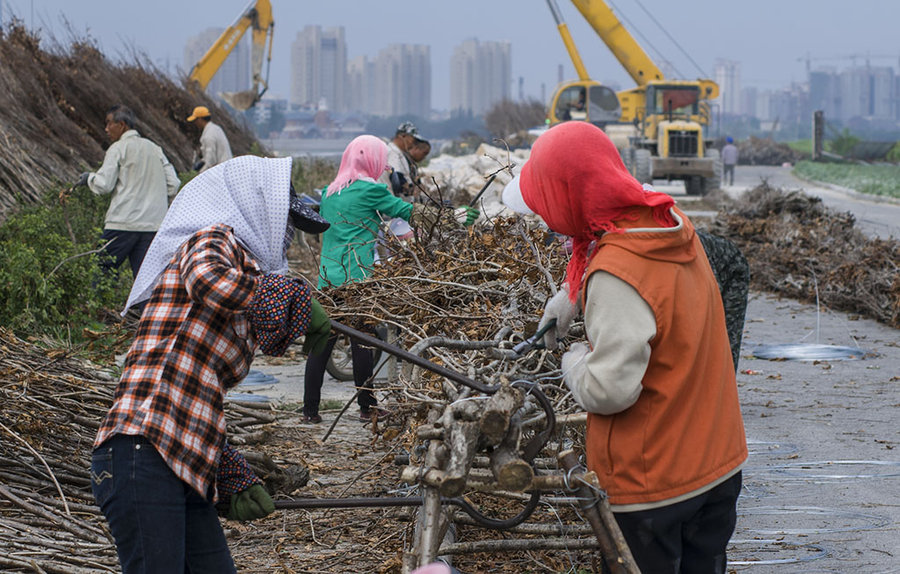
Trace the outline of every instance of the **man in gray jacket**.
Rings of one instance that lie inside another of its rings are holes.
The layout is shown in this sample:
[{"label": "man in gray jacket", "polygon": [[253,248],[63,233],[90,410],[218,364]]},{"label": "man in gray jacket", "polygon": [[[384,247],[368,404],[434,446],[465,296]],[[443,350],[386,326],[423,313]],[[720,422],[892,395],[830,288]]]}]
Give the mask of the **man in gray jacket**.
[{"label": "man in gray jacket", "polygon": [[92,192],[99,195],[113,194],[106,215],[102,240],[107,242],[105,249],[108,256],[100,263],[106,273],[115,270],[128,258],[135,278],[145,255],[168,209],[169,198],[175,195],[181,183],[174,168],[158,145],[140,136],[134,128],[135,116],[131,109],[117,104],[107,112],[105,130],[112,143],[106,152],[103,163],[98,171],[83,173],[78,183],[89,187]]},{"label": "man in gray jacket", "polygon": [[722,185],[726,185],[726,179],[727,181],[727,185],[734,185],[734,175],[735,167],[738,161],[739,151],[734,142],[733,138],[729,136],[726,140],[726,145],[723,147],[721,155],[723,164],[723,170]]}]

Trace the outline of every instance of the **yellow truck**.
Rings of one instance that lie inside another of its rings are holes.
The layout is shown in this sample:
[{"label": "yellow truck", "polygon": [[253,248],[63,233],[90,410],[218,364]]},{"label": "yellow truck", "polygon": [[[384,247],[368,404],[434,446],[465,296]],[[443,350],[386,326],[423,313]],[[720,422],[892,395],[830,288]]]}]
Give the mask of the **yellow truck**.
[{"label": "yellow truck", "polygon": [[552,125],[564,121],[588,121],[602,128],[615,143],[632,174],[643,183],[650,183],[655,179],[684,180],[687,194],[702,195],[721,186],[721,162],[718,151],[709,145],[710,101],[718,96],[718,85],[710,79],[684,80],[668,80],[603,0],[571,0],[636,83],[636,87],[617,93],[590,78],[555,0],[547,0],[561,36],[575,67],[579,79],[559,84],[548,108],[548,123]]}]

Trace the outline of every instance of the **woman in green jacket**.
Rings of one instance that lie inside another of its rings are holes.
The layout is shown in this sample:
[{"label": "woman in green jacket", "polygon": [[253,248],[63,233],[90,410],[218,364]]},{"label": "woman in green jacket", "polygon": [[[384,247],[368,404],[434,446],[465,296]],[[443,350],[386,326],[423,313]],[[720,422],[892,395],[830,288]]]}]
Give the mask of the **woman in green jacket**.
[{"label": "woman in green jacket", "polygon": [[[413,204],[393,195],[385,184],[375,182],[387,168],[387,146],[379,137],[363,135],[352,140],[344,152],[338,174],[322,196],[320,214],[332,224],[323,235],[318,288],[335,287],[366,278],[375,263],[375,247],[381,222],[395,217],[410,221],[422,210],[433,209]],[[357,399],[360,409],[360,421],[369,421],[377,412],[377,401],[369,382],[374,370],[374,363],[372,351],[351,340],[354,381],[359,392]],[[305,373],[304,418],[307,422],[322,422],[318,412],[321,388],[326,364],[336,341],[335,335],[329,341],[322,353],[308,356]],[[479,211],[471,207],[460,207],[455,212],[457,219],[465,225],[472,225],[479,215]]]}]

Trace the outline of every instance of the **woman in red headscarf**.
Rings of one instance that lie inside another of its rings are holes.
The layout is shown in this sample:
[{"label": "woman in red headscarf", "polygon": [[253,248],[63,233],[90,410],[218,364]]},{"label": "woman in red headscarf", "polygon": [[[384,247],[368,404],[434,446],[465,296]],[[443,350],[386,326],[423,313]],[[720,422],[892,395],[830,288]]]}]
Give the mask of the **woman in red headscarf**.
[{"label": "woman in red headscarf", "polygon": [[547,305],[542,323],[557,318],[557,328],[548,333],[547,346],[555,349],[557,336],[563,336],[582,302],[587,343],[574,343],[562,357],[563,377],[575,400],[587,411],[586,453],[589,470],[595,471],[642,572],[726,572],[725,548],[736,523],[736,504],[747,450],[722,302],[717,283],[691,222],[674,204],[673,198],[641,184],[629,174],[612,142],[599,128],[581,121],[558,125],[538,138],[520,174],[503,192],[507,206],[537,213],[553,231],[572,237],[573,251],[563,288]]}]

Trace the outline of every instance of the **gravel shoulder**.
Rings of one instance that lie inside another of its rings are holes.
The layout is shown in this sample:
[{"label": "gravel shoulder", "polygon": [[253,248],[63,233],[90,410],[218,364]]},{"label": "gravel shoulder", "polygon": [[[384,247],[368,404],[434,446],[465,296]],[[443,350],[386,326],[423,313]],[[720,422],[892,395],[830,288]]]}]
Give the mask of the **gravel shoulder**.
[{"label": "gravel shoulder", "polygon": [[[784,564],[734,565],[735,570],[750,568],[759,572],[896,572],[900,559],[900,435],[895,416],[900,402],[900,340],[896,329],[841,313],[817,312],[814,306],[753,292],[748,309],[738,383],[751,456],[744,470],[744,489],[739,505],[740,514],[730,559],[749,562],[787,560]],[[772,361],[752,357],[755,346],[787,343],[815,344],[860,347],[870,352],[863,360],[837,361]]]}]

